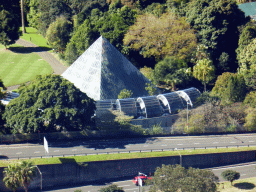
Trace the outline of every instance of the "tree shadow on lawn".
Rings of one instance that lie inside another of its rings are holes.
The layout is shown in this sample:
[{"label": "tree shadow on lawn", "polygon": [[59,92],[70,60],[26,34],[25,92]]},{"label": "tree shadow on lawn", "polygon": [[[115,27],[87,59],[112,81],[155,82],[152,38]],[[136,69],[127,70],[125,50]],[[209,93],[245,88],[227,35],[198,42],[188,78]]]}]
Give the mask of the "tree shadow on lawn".
[{"label": "tree shadow on lawn", "polygon": [[47,51],[51,50],[50,48],[46,47],[9,47],[8,49],[13,52],[15,53],[26,54],[26,53],[39,52]]},{"label": "tree shadow on lawn", "polygon": [[255,185],[252,183],[244,182],[240,182],[242,183],[238,183],[234,184],[234,188],[235,187],[239,189],[246,189],[250,190],[255,188]]}]

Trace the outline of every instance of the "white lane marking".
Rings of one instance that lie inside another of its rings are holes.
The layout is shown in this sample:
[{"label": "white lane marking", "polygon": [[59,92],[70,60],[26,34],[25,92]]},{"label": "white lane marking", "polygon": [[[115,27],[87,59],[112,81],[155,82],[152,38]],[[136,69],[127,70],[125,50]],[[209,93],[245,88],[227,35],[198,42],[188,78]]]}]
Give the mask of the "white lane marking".
[{"label": "white lane marking", "polygon": [[235,142],[229,142],[232,143],[237,143]]},{"label": "white lane marking", "polygon": [[126,148],[130,148],[130,146],[126,146]]},{"label": "white lane marking", "polygon": [[78,149],[72,149],[72,151],[76,151]]},{"label": "white lane marking", "polygon": [[117,187],[124,187],[129,186],[131,185],[124,185],[120,186]]},{"label": "white lane marking", "polygon": [[54,150],[54,152],[59,152],[59,150]]},{"label": "white lane marking", "polygon": [[249,165],[240,165],[232,167],[226,167],[222,168],[212,169],[210,170],[215,170],[228,169],[240,167],[254,166],[256,165],[253,164]]},{"label": "white lane marking", "polygon": [[18,152],[15,154],[22,154],[22,152]]},{"label": "white lane marking", "polygon": [[193,143],[196,144],[201,144],[199,143]]},{"label": "white lane marking", "polygon": [[148,147],[148,145],[144,145],[143,147]]},{"label": "white lane marking", "polygon": [[248,141],[251,142],[256,142],[254,141]]},{"label": "white lane marking", "polygon": [[36,153],[40,153],[40,151],[35,151],[37,152],[33,152]]},{"label": "white lane marking", "polygon": [[184,145],[182,144],[176,144],[179,145]]},{"label": "white lane marking", "polygon": [[247,174],[245,174],[240,175],[243,176]]},{"label": "white lane marking", "polygon": [[162,145],[160,146],[168,146],[164,144]]},{"label": "white lane marking", "polygon": [[131,189],[125,189],[126,191],[131,190],[136,190],[137,192],[138,188],[133,188]]},{"label": "white lane marking", "polygon": [[218,142],[212,142],[215,144],[216,143],[220,143]]}]

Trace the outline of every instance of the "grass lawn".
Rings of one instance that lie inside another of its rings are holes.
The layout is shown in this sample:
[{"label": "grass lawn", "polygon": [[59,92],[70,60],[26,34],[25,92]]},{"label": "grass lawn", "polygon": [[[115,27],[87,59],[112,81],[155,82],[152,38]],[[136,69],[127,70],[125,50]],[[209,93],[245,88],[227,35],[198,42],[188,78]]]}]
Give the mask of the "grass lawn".
[{"label": "grass lawn", "polygon": [[[20,36],[20,38],[30,42],[38,46],[43,48],[52,49],[47,43],[47,40],[41,35],[37,33],[37,29],[30,27],[26,27],[26,33],[24,35]],[[20,29],[21,31],[21,28]]]},{"label": "grass lawn", "polygon": [[[26,27],[26,33],[24,35],[20,36],[20,38],[30,42],[40,47],[45,48],[58,60],[63,64],[66,66],[70,66],[69,65],[65,60],[60,59],[58,53],[53,52],[52,47],[47,44],[47,40],[41,35],[37,33],[37,29],[30,27]],[[21,27],[20,30],[22,30]]]},{"label": "grass lawn", "polygon": [[40,75],[51,74],[53,71],[51,67],[48,63],[35,53],[31,53],[31,49],[23,47],[19,45],[15,44],[14,44],[10,46],[8,50],[5,49],[4,46],[0,45],[0,77],[3,81],[5,86],[7,87],[9,86],[21,84],[32,80],[38,75]]},{"label": "grass lawn", "polygon": [[[61,157],[45,158],[27,159],[24,160],[28,161],[32,161],[35,165],[46,164],[61,164],[67,162],[75,162],[79,163],[84,162],[98,161],[113,160],[123,159],[144,158],[151,157],[172,156],[179,156],[179,151],[181,155],[203,154],[212,153],[214,153],[244,151],[256,150],[256,147],[242,147],[238,148],[228,148],[212,149],[208,149],[186,150],[175,151],[151,152],[133,153],[109,154],[91,155],[85,156],[77,156]],[[1,160],[0,163],[0,167],[4,167],[9,165],[10,164],[15,163],[21,161],[19,160]]]},{"label": "grass lawn", "polygon": [[[250,192],[256,192],[256,177],[253,177],[251,178],[236,180],[233,182],[233,186],[231,186],[230,182],[224,182],[219,184],[218,189],[219,192],[239,192],[243,191]],[[224,184],[224,188],[223,190],[223,186]]]}]

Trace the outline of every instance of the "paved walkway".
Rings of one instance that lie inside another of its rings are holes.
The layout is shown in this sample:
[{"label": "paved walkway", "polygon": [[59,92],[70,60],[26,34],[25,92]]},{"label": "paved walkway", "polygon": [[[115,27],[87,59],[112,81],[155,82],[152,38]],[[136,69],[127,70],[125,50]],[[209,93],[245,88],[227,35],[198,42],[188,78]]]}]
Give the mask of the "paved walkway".
[{"label": "paved walkway", "polygon": [[[16,43],[25,47],[33,47],[33,51],[36,53],[50,64],[53,70],[53,74],[61,75],[68,67],[65,66],[56,59],[52,54],[32,43],[24,40],[22,39],[20,39],[16,41]],[[7,91],[10,91],[18,88],[19,86],[20,85],[15,85],[13,86],[7,87]],[[34,48],[35,46],[36,48],[36,49]]]}]

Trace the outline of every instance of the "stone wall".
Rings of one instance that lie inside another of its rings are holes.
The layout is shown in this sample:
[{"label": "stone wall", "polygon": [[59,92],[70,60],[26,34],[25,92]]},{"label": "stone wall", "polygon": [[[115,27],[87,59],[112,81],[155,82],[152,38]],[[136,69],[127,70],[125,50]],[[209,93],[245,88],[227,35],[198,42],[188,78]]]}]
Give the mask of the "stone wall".
[{"label": "stone wall", "polygon": [[[138,172],[142,172],[147,174],[155,172],[156,168],[162,166],[162,164],[168,165],[171,164],[180,164],[180,156],[171,156],[169,157],[162,157],[144,158],[121,160],[100,161],[83,163],[70,162],[73,159],[59,158],[64,164],[46,165],[38,165],[38,168],[41,170],[43,179],[43,189],[49,188],[55,186],[60,186],[68,184],[71,185],[85,184],[86,182],[122,178],[128,177],[133,178]],[[186,155],[182,156],[182,166],[186,167],[203,168],[208,168],[213,167],[233,164],[246,162],[255,161],[256,151],[247,151],[243,152],[236,152],[224,153],[208,154],[190,155]],[[40,189],[40,177],[39,173],[35,180],[30,184],[30,189]],[[0,186],[1,192],[9,191],[5,186],[3,182],[3,172],[2,174],[4,168],[0,168]]]}]

